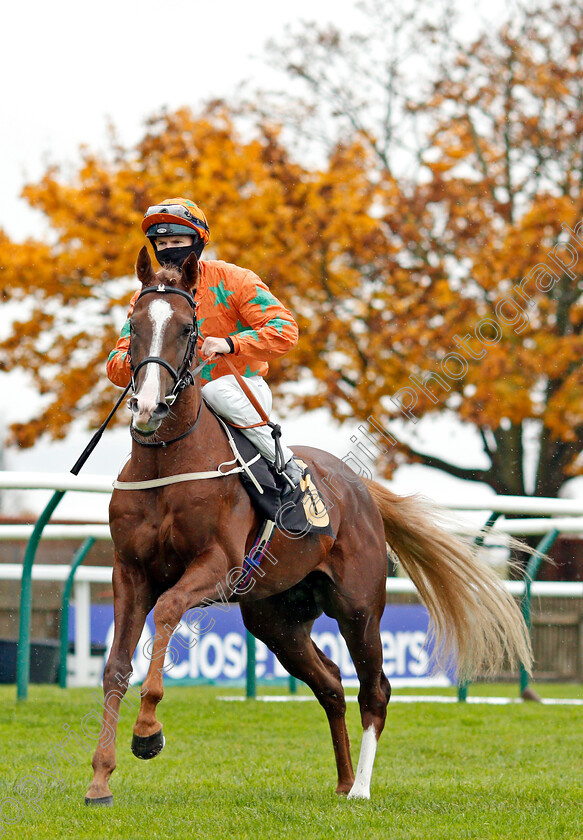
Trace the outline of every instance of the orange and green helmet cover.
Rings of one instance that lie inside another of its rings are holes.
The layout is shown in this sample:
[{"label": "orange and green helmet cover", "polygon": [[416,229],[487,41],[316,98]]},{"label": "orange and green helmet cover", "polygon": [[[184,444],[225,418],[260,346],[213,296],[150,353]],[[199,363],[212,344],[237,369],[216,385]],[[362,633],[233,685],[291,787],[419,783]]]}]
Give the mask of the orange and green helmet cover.
[{"label": "orange and green helmet cover", "polygon": [[148,208],[142,222],[142,229],[148,238],[167,235],[182,235],[196,233],[206,245],[210,238],[210,232],[205,214],[198,205],[189,199],[181,198],[170,198]]}]

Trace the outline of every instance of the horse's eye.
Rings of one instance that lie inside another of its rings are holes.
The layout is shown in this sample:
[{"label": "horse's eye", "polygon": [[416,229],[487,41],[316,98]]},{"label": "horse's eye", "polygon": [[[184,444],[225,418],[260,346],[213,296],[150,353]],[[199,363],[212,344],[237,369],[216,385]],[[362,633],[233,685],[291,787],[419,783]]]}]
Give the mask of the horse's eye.
[{"label": "horse's eye", "polygon": [[185,325],[182,329],[182,334],[187,337],[191,335],[192,331],[192,326],[190,325]]}]

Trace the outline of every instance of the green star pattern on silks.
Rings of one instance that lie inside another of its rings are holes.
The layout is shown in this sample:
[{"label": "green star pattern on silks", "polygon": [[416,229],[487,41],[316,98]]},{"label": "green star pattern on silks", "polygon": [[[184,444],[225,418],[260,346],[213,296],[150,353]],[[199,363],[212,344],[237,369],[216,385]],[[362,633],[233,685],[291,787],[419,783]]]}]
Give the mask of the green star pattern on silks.
[{"label": "green star pattern on silks", "polygon": [[211,370],[215,367],[217,363],[210,364],[206,364],[202,369],[201,374],[201,380],[212,381],[212,377]]},{"label": "green star pattern on silks", "polygon": [[259,371],[257,370],[253,371],[251,370],[249,365],[247,365],[247,367],[243,375],[247,377],[258,375]]},{"label": "green star pattern on silks", "polygon": [[120,335],[120,337],[129,337],[130,335],[130,319],[127,319],[122,328]]},{"label": "green star pattern on silks", "polygon": [[255,285],[257,296],[249,301],[252,304],[258,304],[261,308],[263,314],[269,306],[278,306],[279,302],[269,291],[262,288],[262,287]]},{"label": "green star pattern on silks", "polygon": [[245,337],[250,337],[257,341],[259,340],[257,331],[251,329],[247,329],[242,332],[238,333],[238,337],[242,338]]},{"label": "green star pattern on silks", "polygon": [[230,307],[227,301],[228,297],[235,293],[225,288],[223,279],[221,279],[218,285],[214,287],[209,287],[209,290],[213,292],[215,296],[215,300],[214,305],[217,306],[223,304],[228,310]]},{"label": "green star pattern on silks", "polygon": [[269,320],[266,326],[270,326],[275,328],[281,336],[284,326],[287,325],[293,326],[292,322],[290,321],[279,318],[274,318]]},{"label": "green star pattern on silks", "polygon": [[236,326],[236,330],[229,334],[230,336],[235,335],[242,337],[250,336],[257,341],[259,340],[257,331],[245,326],[238,320]]}]

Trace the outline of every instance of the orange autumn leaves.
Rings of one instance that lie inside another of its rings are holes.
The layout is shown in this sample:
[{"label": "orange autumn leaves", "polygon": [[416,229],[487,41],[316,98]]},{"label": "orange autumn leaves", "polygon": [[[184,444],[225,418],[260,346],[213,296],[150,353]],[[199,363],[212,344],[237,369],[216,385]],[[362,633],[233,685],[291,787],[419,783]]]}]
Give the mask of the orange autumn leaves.
[{"label": "orange autumn leaves", "polygon": [[[73,420],[81,417],[94,426],[106,416],[115,394],[104,375],[104,362],[115,342],[120,317],[137,282],[133,277],[133,264],[143,241],[139,224],[148,205],[168,195],[194,196],[210,218],[212,241],[205,254],[251,268],[267,281],[274,293],[294,309],[304,333],[304,346],[296,359],[287,358],[272,367],[271,383],[296,378],[301,367],[316,367],[316,375],[325,375],[325,335],[334,333],[340,322],[333,306],[340,293],[357,300],[361,273],[347,256],[350,251],[364,252],[379,225],[368,215],[376,189],[368,180],[364,155],[358,141],[333,153],[324,169],[312,171],[295,163],[272,128],[262,127],[252,139],[243,140],[225,108],[218,106],[197,117],[186,109],[151,120],[143,140],[131,150],[116,149],[112,158],[101,158],[86,150],[77,173],[68,179],[52,167],[38,183],[28,185],[23,193],[31,205],[46,214],[56,238],[51,245],[31,240],[18,245],[3,235],[0,241],[1,283],[5,302],[27,301],[27,316],[15,318],[10,336],[2,342],[2,370],[25,369],[47,402],[40,416],[12,428],[15,442],[29,447],[43,432],[54,438],[64,436]],[[315,335],[321,337],[316,347],[309,344]]]}]

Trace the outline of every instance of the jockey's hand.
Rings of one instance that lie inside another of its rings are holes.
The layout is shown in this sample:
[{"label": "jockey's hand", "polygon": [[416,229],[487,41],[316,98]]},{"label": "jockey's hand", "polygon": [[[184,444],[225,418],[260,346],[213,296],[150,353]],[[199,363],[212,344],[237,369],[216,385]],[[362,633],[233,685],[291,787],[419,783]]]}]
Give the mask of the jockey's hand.
[{"label": "jockey's hand", "polygon": [[208,358],[214,354],[226,354],[230,353],[230,345],[224,338],[212,337],[209,336],[204,339],[201,350],[203,356]]}]

